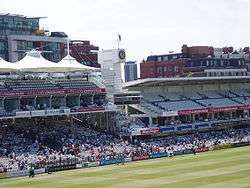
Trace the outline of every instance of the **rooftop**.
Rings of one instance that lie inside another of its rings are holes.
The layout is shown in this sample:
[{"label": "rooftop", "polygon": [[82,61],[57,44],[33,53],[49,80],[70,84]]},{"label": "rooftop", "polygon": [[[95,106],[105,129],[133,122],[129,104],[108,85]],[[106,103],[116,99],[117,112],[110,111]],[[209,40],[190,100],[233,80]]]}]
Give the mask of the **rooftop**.
[{"label": "rooftop", "polygon": [[249,83],[250,81],[250,76],[222,76],[220,77],[186,77],[162,78],[150,78],[142,79],[134,81],[127,82],[123,84],[123,88],[126,89],[137,87],[157,86],[162,85],[181,85],[200,84],[204,84],[227,83],[233,83],[237,82],[244,83]]},{"label": "rooftop", "polygon": [[48,18],[46,17],[30,17],[18,14],[3,13],[0,13],[0,17],[16,17],[30,19],[35,19]]}]

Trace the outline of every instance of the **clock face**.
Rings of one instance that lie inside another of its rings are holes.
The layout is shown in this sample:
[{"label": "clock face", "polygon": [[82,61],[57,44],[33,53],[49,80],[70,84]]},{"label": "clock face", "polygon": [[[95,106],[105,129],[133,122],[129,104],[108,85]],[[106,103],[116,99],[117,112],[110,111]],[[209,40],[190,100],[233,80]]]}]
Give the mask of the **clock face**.
[{"label": "clock face", "polygon": [[121,59],[125,59],[125,55],[126,57],[125,52],[124,50],[120,50],[119,53],[119,58]]}]

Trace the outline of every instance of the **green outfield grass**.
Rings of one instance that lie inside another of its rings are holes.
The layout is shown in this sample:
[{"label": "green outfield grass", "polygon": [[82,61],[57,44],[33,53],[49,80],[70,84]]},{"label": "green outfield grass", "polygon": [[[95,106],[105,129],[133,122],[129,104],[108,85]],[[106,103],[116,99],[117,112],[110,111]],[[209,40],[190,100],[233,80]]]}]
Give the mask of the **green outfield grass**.
[{"label": "green outfield grass", "polygon": [[0,188],[85,188],[128,188],[141,187],[139,188],[149,187],[166,188],[164,187],[185,188],[198,187],[205,188],[209,187],[214,188],[216,187],[221,188],[235,188],[250,187],[250,147],[245,147],[202,153],[195,155],[189,155],[179,156],[172,158],[165,158],[142,161],[128,163],[124,165],[114,165],[84,169],[80,169],[39,175],[32,179],[25,177],[10,179],[4,179],[0,180]]}]

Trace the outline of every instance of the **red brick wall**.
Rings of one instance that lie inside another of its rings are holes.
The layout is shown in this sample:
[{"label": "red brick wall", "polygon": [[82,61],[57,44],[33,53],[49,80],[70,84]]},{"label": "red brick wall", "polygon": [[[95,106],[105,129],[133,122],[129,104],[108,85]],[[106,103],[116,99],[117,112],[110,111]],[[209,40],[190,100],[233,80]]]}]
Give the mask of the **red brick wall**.
[{"label": "red brick wall", "polygon": [[196,46],[188,47],[187,45],[183,45],[182,48],[182,52],[186,58],[187,57],[190,58],[195,57],[199,58],[206,57],[210,55],[212,56],[214,53],[214,51],[213,47],[207,46]]},{"label": "red brick wall", "polygon": [[[176,60],[157,62],[145,62],[140,64],[140,68],[141,76],[142,79],[147,78],[167,77],[169,77],[183,76],[183,71],[185,64],[184,59],[176,59]],[[177,70],[175,70],[175,67],[177,67]],[[161,69],[161,71],[158,70]]]}]

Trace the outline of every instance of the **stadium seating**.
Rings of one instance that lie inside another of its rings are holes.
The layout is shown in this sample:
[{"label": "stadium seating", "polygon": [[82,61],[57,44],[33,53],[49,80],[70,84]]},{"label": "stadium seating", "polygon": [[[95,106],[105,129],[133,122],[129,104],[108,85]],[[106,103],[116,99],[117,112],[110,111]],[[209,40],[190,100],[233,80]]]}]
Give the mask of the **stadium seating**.
[{"label": "stadium seating", "polygon": [[81,80],[61,80],[54,82],[62,88],[65,89],[78,89],[80,88],[93,89],[98,87],[92,82],[85,81]]},{"label": "stadium seating", "polygon": [[172,100],[170,101],[175,100],[180,100],[181,98],[180,93],[176,93],[168,92],[170,93],[165,93],[161,94],[164,98],[166,100]]},{"label": "stadium seating", "polygon": [[67,89],[94,89],[98,87],[94,84],[94,83],[82,80],[61,80],[57,81],[39,80],[21,80],[17,81],[6,81],[1,85],[0,86],[0,91],[28,91],[33,90],[31,91],[48,90]]},{"label": "stadium seating", "polygon": [[186,92],[181,95],[185,97],[188,99],[202,99],[202,95],[201,95],[196,92],[195,92],[189,91],[191,92]]},{"label": "stadium seating", "polygon": [[218,92],[222,97],[226,97],[230,98],[237,97],[237,94],[229,90],[225,91],[222,91]]},{"label": "stadium seating", "polygon": [[250,105],[250,93],[246,90],[224,90],[220,91],[201,91],[197,92],[193,91],[187,92],[183,92],[175,93],[177,92],[170,93],[161,93],[163,94],[157,93],[153,94],[153,93],[142,94],[145,100],[141,107],[146,108],[157,113],[161,113],[164,111],[169,111],[188,110],[205,108],[210,107],[222,107],[246,105]]},{"label": "stadium seating", "polygon": [[7,91],[7,87],[6,89],[5,85],[0,85],[0,91]]},{"label": "stadium seating", "polygon": [[185,109],[199,109],[204,107],[200,105],[199,104],[194,102],[194,101],[189,100],[185,100],[183,101],[163,102],[159,102],[158,105],[168,111],[187,110]]},{"label": "stadium seating", "polygon": [[36,80],[34,81],[28,80],[25,80],[21,81],[9,81],[5,82],[6,85],[9,90],[17,91],[21,91],[38,90],[53,90],[58,89],[58,87],[49,81],[40,81]]},{"label": "stadium seating", "polygon": [[250,97],[237,97],[239,98],[235,98],[235,100],[241,103],[246,105],[250,105]]},{"label": "stadium seating", "polygon": [[164,101],[165,100],[161,97],[160,97],[158,93],[153,94],[145,93],[144,92],[143,96],[145,100],[152,102]]},{"label": "stadium seating", "polygon": [[202,98],[221,98],[222,96],[216,91],[201,91],[198,93],[204,97]]},{"label": "stadium seating", "polygon": [[232,92],[240,96],[250,96],[250,95],[249,91],[245,90],[232,90]]},{"label": "stadium seating", "polygon": [[208,99],[198,100],[199,102],[208,107],[219,107],[234,106],[239,106],[240,104],[234,101],[227,98],[220,98],[218,99]]}]

